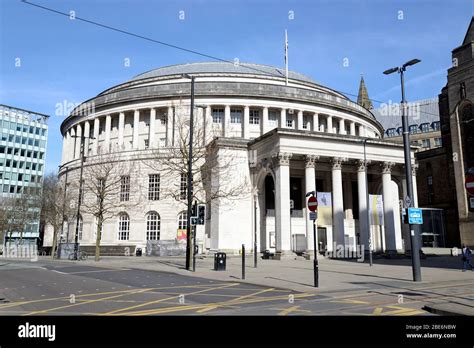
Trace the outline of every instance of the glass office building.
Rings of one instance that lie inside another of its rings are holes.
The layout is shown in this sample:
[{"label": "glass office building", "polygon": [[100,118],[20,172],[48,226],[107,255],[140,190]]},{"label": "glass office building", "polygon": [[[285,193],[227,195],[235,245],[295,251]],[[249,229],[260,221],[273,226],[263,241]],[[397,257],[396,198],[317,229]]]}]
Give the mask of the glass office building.
[{"label": "glass office building", "polygon": [[[48,128],[47,123],[48,115],[0,104],[0,199],[7,201],[10,198],[20,198],[37,197],[41,194],[44,170]],[[39,218],[41,206],[39,198],[29,209],[33,218],[27,218],[23,231],[15,230],[5,234],[3,243],[9,242],[10,237],[17,244],[20,240],[24,243],[36,243],[39,236]]]}]

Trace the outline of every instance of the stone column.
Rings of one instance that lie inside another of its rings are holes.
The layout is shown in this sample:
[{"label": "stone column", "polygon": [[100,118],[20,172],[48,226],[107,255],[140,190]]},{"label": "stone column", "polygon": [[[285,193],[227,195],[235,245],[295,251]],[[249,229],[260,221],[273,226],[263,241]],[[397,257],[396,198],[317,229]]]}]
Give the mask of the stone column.
[{"label": "stone column", "polygon": [[301,110],[299,110],[297,114],[297,120],[298,126],[297,124],[297,129],[301,130],[305,129],[303,127],[303,122],[304,120],[303,115],[303,111]]},{"label": "stone column", "polygon": [[118,136],[118,145],[119,149],[123,149],[124,139],[124,130],[125,118],[125,114],[122,112],[120,112],[119,117]]},{"label": "stone column", "polygon": [[366,136],[365,129],[363,125],[359,124],[358,126],[359,130],[359,136],[364,137]]},{"label": "stone column", "polygon": [[207,106],[204,112],[205,112],[204,116],[203,125],[204,129],[203,140],[203,146],[207,144],[210,140],[212,135],[213,126],[213,122],[211,113],[212,111],[211,106]]},{"label": "stone column", "polygon": [[272,154],[275,168],[275,218],[276,240],[276,252],[280,254],[290,253],[291,249],[291,238],[290,234],[291,229],[290,222],[290,159],[293,154],[280,152]]},{"label": "stone column", "polygon": [[230,105],[226,105],[224,111],[223,130],[223,137],[227,137],[229,135],[230,121]]},{"label": "stone column", "polygon": [[84,152],[85,156],[88,156],[89,154],[90,133],[90,125],[89,121],[85,121],[84,124],[84,137],[85,135],[84,144]]},{"label": "stone column", "polygon": [[355,122],[351,122],[350,125],[350,135],[355,136],[356,134]]},{"label": "stone column", "polygon": [[394,213],[391,183],[391,173],[394,163],[390,162],[384,162],[382,165],[382,172],[383,194],[384,221],[385,235],[385,245],[386,251],[396,251],[395,225],[394,220]]},{"label": "stone column", "polygon": [[149,129],[149,148],[155,148],[156,146],[157,141],[156,140],[155,128],[156,122],[156,110],[155,108],[151,108],[150,110]]},{"label": "stone column", "polygon": [[66,131],[66,132],[63,136],[62,149],[61,164],[63,164],[67,162],[66,155],[67,157],[67,153],[68,139],[68,131]]},{"label": "stone column", "polygon": [[244,139],[249,139],[249,106],[244,106],[244,112],[242,126],[242,135]]},{"label": "stone column", "polygon": [[169,106],[167,111],[166,126],[166,145],[169,146],[173,146],[173,136],[172,132],[173,124],[173,107],[171,106]]},{"label": "stone column", "polygon": [[334,130],[332,124],[332,116],[327,116],[327,132],[332,133],[334,133]]},{"label": "stone column", "polygon": [[341,118],[339,121],[339,134],[343,134],[344,135],[346,134],[345,125],[345,120]]},{"label": "stone column", "polygon": [[77,159],[81,158],[80,157],[81,147],[82,127],[81,124],[77,124],[76,129],[76,137],[77,135],[76,141],[75,154],[74,158]]},{"label": "stone column", "polygon": [[[316,191],[316,187],[315,164],[319,158],[319,156],[311,155],[306,155],[305,176],[305,193],[312,191]],[[310,212],[306,205],[305,209],[306,211],[306,231],[307,251],[312,254],[314,251],[314,234],[313,227],[315,221],[309,219],[309,214]],[[307,197],[306,200],[307,203]]]},{"label": "stone column", "polygon": [[111,128],[111,115],[106,115],[105,130],[105,141],[104,143],[105,153],[109,153],[110,151],[110,146]]},{"label": "stone column", "polygon": [[97,116],[94,120],[94,133],[93,137],[96,139],[94,139],[93,148],[93,155],[97,155],[98,153],[99,134],[100,126],[100,120]]},{"label": "stone column", "polygon": [[313,116],[313,131],[319,131],[319,117],[318,113],[314,113]]},{"label": "stone column", "polygon": [[261,135],[265,134],[268,130],[268,108],[266,107],[264,107],[262,111],[262,122],[261,131]]},{"label": "stone column", "polygon": [[370,228],[368,218],[367,195],[368,194],[366,177],[365,172],[370,161],[365,162],[361,159],[358,163],[358,170],[357,174],[358,184],[358,193],[359,215],[359,222],[360,244],[365,246],[364,248],[367,252],[369,249],[369,238]]},{"label": "stone column", "polygon": [[280,128],[286,128],[286,116],[287,110],[285,109],[281,109],[280,112]]},{"label": "stone column", "polygon": [[138,149],[139,147],[139,126],[140,114],[139,110],[134,110],[134,115],[133,132],[133,136],[132,145],[133,149]]},{"label": "stone column", "polygon": [[343,199],[342,176],[342,163],[345,159],[338,157],[334,157],[332,160],[332,188],[333,218],[333,241],[338,245],[345,245],[344,213],[343,206]]}]

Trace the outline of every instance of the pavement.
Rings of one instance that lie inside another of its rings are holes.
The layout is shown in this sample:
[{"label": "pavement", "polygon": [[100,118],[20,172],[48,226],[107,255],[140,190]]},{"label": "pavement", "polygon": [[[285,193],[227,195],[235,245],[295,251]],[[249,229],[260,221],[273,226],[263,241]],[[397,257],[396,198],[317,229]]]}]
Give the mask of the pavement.
[{"label": "pavement", "polygon": [[52,260],[48,257],[41,257],[35,262],[23,260],[0,258],[0,315],[164,315],[173,314],[196,315],[388,315],[392,316],[433,315],[472,315],[474,306],[474,271],[462,272],[459,258],[448,256],[429,257],[422,261],[422,282],[413,282],[410,259],[375,259],[373,266],[353,260],[339,260],[319,258],[319,288],[313,286],[313,261],[300,259],[268,260],[258,259],[258,266],[254,269],[252,257],[246,257],[245,279],[242,279],[242,257],[228,257],[226,271],[213,271],[213,257],[198,258],[195,273],[185,270],[183,257],[143,257],[103,257],[99,263],[92,260],[80,261]]}]

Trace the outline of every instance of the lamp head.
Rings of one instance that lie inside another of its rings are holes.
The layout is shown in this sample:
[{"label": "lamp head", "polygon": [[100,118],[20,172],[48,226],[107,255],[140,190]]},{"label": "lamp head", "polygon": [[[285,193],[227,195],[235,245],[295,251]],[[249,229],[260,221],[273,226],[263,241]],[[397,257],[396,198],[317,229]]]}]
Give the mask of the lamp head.
[{"label": "lamp head", "polygon": [[383,72],[383,74],[388,75],[398,71],[400,69],[397,67],[393,68],[387,70]]}]

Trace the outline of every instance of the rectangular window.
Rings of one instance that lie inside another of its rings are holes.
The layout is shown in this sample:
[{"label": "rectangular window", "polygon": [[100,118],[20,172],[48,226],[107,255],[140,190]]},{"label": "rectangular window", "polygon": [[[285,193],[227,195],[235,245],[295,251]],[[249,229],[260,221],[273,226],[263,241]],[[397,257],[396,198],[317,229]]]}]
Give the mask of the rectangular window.
[{"label": "rectangular window", "polygon": [[160,182],[160,175],[158,174],[152,174],[150,175],[149,176],[149,182],[148,199],[151,200],[159,200]]},{"label": "rectangular window", "polygon": [[293,116],[287,115],[286,120],[286,127],[291,128],[293,128]]},{"label": "rectangular window", "polygon": [[256,125],[260,124],[260,114],[259,110],[256,110],[250,109],[249,114],[249,122],[250,124],[254,124]]},{"label": "rectangular window", "polygon": [[277,118],[277,112],[274,110],[270,110],[268,114],[268,121],[269,125],[273,126],[277,126],[278,123]]},{"label": "rectangular window", "polygon": [[187,177],[186,173],[182,173],[184,174],[181,174],[180,189],[180,199],[182,200],[186,200],[187,196]]},{"label": "rectangular window", "polygon": [[213,123],[222,123],[222,119],[224,118],[224,109],[220,108],[214,109],[213,107],[212,112]]},{"label": "rectangular window", "polygon": [[436,146],[441,147],[442,145],[442,138],[439,137],[434,139],[435,143]]},{"label": "rectangular window", "polygon": [[242,116],[242,110],[240,109],[231,109],[230,113],[231,119],[231,123],[238,124],[242,123],[241,122]]},{"label": "rectangular window", "polygon": [[430,147],[430,140],[428,139],[423,139],[422,142],[422,147],[426,149],[429,149]]},{"label": "rectangular window", "polygon": [[122,202],[125,201],[129,201],[130,191],[130,176],[122,176],[121,179],[120,198],[121,203]]}]

